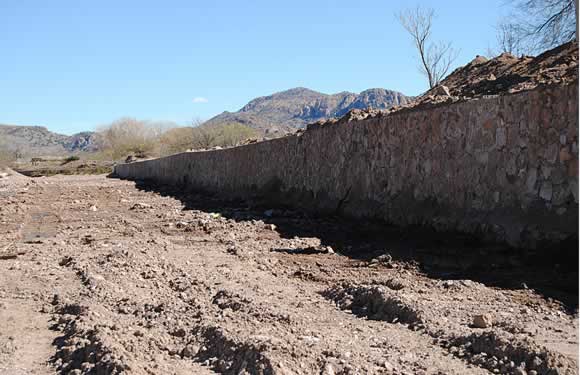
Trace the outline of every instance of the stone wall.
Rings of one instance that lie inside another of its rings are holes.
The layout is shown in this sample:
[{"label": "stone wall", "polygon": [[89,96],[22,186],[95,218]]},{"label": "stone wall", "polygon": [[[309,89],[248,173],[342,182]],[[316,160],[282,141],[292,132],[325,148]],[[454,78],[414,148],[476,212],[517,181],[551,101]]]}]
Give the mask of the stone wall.
[{"label": "stone wall", "polygon": [[169,184],[182,184],[188,188],[215,192],[243,198],[257,196],[319,212],[335,212],[350,216],[379,218],[394,224],[426,224],[438,229],[474,233],[493,240],[506,241],[515,246],[536,247],[546,240],[555,242],[578,232],[578,83],[568,86],[546,86],[519,93],[428,108],[401,111],[387,116],[313,127],[302,134],[224,150],[184,153],[154,160],[118,165],[114,170],[119,177],[131,179],[150,179]]}]

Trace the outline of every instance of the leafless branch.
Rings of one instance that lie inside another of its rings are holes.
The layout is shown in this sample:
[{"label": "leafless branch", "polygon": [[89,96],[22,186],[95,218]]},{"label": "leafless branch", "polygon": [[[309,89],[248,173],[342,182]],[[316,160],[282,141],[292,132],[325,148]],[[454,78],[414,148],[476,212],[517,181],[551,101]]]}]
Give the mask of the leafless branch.
[{"label": "leafless branch", "polygon": [[431,41],[433,19],[435,14],[433,9],[417,7],[414,9],[409,9],[398,14],[398,18],[401,24],[404,28],[411,36],[419,55],[420,65],[420,71],[427,77],[430,88],[436,87],[447,74],[458,55],[458,51],[453,49],[451,43],[447,43],[441,42],[435,43]]},{"label": "leafless branch", "polygon": [[532,53],[527,47],[521,37],[522,31],[519,26],[506,20],[502,20],[497,27],[497,43],[501,54],[502,53],[509,53],[516,56]]},{"label": "leafless branch", "polygon": [[577,21],[576,0],[507,0],[513,7],[513,11],[510,15],[509,21],[503,21],[498,28],[498,43],[504,52],[512,52],[510,48],[519,53],[537,53],[570,41],[577,37]]}]

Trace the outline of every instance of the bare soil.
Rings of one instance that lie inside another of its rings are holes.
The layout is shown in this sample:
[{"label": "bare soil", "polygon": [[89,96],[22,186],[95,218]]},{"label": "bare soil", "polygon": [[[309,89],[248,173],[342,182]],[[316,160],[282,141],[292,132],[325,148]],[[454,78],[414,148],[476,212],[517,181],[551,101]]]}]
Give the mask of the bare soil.
[{"label": "bare soil", "polygon": [[542,256],[479,243],[472,238],[393,228],[377,223],[315,217],[280,207],[261,207],[258,202],[229,202],[211,196],[188,193],[177,187],[168,188],[94,176],[54,176],[33,179],[15,174],[0,178],[0,374],[329,374],[578,374],[577,264],[552,251],[549,262]]}]

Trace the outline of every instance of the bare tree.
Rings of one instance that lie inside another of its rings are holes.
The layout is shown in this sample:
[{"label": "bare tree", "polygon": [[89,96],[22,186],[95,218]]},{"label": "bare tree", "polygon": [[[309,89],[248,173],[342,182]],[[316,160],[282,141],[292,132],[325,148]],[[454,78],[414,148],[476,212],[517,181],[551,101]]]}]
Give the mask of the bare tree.
[{"label": "bare tree", "polygon": [[431,42],[432,30],[432,23],[435,13],[433,9],[418,7],[414,9],[408,9],[398,14],[398,19],[407,32],[411,35],[414,44],[419,54],[421,72],[427,77],[430,88],[436,87],[447,74],[458,55],[458,51],[453,49],[451,43],[439,42]]},{"label": "bare tree", "polygon": [[509,53],[516,56],[529,53],[528,48],[524,45],[522,40],[520,37],[521,33],[521,29],[518,25],[508,22],[504,20],[498,24],[497,29],[497,43],[499,47],[501,53]]},{"label": "bare tree", "polygon": [[227,123],[221,125],[218,130],[219,134],[217,142],[219,146],[226,147],[231,147],[240,144],[240,142],[257,137],[259,134],[256,130],[239,123]]},{"label": "bare tree", "polygon": [[219,134],[215,130],[208,127],[200,127],[192,129],[194,130],[193,144],[194,148],[199,149],[208,149],[212,147],[216,146],[216,141]]},{"label": "bare tree", "polygon": [[194,118],[189,122],[189,126],[193,128],[195,128],[199,127],[204,124],[204,121],[200,118]]},{"label": "bare tree", "polygon": [[191,138],[190,143],[192,148],[197,149],[208,149],[216,145],[215,143],[218,136],[217,132],[213,131],[210,127],[203,125],[203,121],[197,118],[192,120],[190,124],[191,128]]},{"label": "bare tree", "polygon": [[530,54],[537,53],[570,41],[577,38],[577,26],[578,22],[577,5],[577,0],[507,0],[514,7],[508,21],[502,21],[498,27],[498,44],[503,51],[510,52],[507,47],[515,48],[516,52]]},{"label": "bare tree", "polygon": [[573,40],[576,36],[576,24],[577,20],[576,9],[576,4],[574,0],[519,0],[519,6],[522,11],[532,16],[531,21],[529,24],[530,31],[539,37],[539,41],[540,47],[548,48]]},{"label": "bare tree", "polygon": [[189,127],[177,127],[167,130],[160,138],[160,154],[164,156],[186,151],[187,150],[193,148],[194,144],[193,140],[194,138],[193,129]]},{"label": "bare tree", "polygon": [[161,133],[161,126],[157,123],[152,125],[147,121],[138,120],[134,118],[125,117],[117,120],[106,126],[100,127],[99,132],[103,140],[104,147],[115,161],[130,154],[144,156],[149,156],[157,154],[156,149],[158,146],[158,139]]}]

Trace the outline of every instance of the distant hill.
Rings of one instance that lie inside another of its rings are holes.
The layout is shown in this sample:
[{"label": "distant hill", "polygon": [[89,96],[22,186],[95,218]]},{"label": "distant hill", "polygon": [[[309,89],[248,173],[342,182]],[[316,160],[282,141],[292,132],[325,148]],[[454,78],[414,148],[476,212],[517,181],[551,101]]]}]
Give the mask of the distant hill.
[{"label": "distant hill", "polygon": [[59,155],[76,152],[85,151],[94,151],[98,149],[98,137],[96,133],[92,132],[84,132],[69,136],[56,133],[50,131],[46,128],[41,126],[27,126],[5,125],[0,124],[0,142],[2,146],[11,150],[17,150],[21,153],[28,156],[40,156]]},{"label": "distant hill", "polygon": [[258,98],[252,100],[237,112],[225,112],[210,119],[204,124],[211,125],[232,122],[240,123],[260,131],[267,135],[273,135],[280,133],[292,132],[310,123],[330,118],[342,116],[352,109],[365,109],[371,107],[377,109],[385,109],[397,105],[402,105],[410,102],[412,98],[406,96],[399,92],[378,88],[366,90],[359,94],[348,92],[343,92],[331,95],[318,92],[305,88],[294,88],[289,90]]},{"label": "distant hill", "polygon": [[[205,122],[203,126],[208,126],[232,123],[238,123],[255,129],[267,137],[274,137],[295,131],[310,123],[335,117],[341,117],[352,109],[364,109],[369,108],[384,109],[410,102],[412,98],[406,96],[398,92],[379,88],[366,90],[359,94],[348,92],[343,92],[330,95],[303,88],[296,88],[258,98],[252,100],[236,113],[225,112]],[[4,125],[0,124],[0,147],[16,150],[27,157],[32,156],[56,156],[78,152],[98,151],[100,143],[98,134],[93,132],[84,132],[69,136],[52,132],[41,126],[26,126]]]}]

